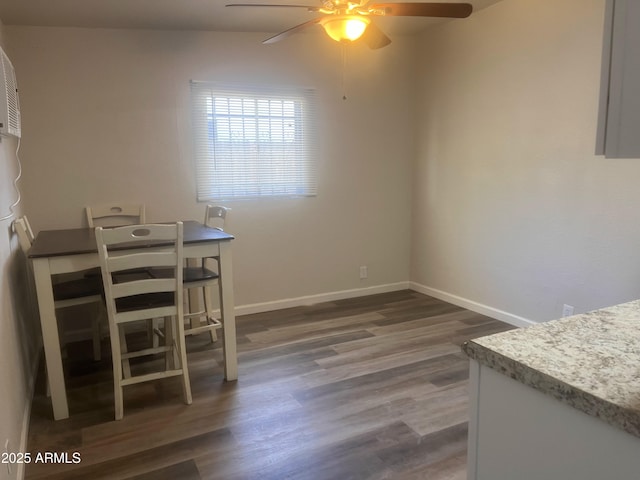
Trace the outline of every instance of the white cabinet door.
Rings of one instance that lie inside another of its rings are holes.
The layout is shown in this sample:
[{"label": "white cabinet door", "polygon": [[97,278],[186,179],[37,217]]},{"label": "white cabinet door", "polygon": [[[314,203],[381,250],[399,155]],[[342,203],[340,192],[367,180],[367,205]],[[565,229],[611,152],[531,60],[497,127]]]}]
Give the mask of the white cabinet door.
[{"label": "white cabinet door", "polygon": [[605,16],[600,106],[596,152],[610,158],[640,158],[640,2],[636,0],[607,0]]},{"label": "white cabinet door", "polygon": [[468,480],[635,480],[640,478],[640,438],[630,434],[599,419],[588,415],[568,405],[476,362],[471,359],[470,382],[470,411],[468,469]]}]

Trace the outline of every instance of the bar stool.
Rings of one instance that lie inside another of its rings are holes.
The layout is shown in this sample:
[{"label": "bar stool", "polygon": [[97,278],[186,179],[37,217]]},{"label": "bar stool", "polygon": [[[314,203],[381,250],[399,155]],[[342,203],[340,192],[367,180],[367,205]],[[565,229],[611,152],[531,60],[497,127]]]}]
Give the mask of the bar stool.
[{"label": "bar stool", "polygon": [[[183,291],[183,224],[179,222],[175,224],[125,226],[106,229],[96,227],[96,240],[100,262],[111,341],[114,383],[115,420],[123,419],[123,388],[129,385],[176,376],[181,377],[184,402],[191,405],[192,400],[187,361],[184,332]],[[123,326],[139,321],[148,321],[155,318],[165,318],[165,345],[132,351],[127,344]],[[129,366],[129,359],[154,355],[158,353],[165,353],[164,370],[134,375]],[[146,243],[160,241],[164,244],[159,249],[147,248],[125,254],[112,253],[112,249],[123,243],[130,244],[137,241]],[[162,270],[165,275],[161,278],[151,278],[147,276],[119,275],[119,272],[128,271],[133,268]]]},{"label": "bar stool", "polygon": [[[105,317],[102,295],[102,285],[99,277],[71,278],[66,274],[53,279],[54,307],[58,309],[87,304],[95,304],[96,310],[91,319],[92,336],[94,360],[99,361],[101,357],[100,340],[101,342],[100,327],[101,320]],[[21,249],[26,254],[30,249],[35,237],[26,215],[13,221],[13,228],[18,238]]]},{"label": "bar stool", "polygon": [[[196,334],[208,330],[211,336],[212,342],[217,341],[217,329],[222,327],[221,320],[214,318],[214,306],[211,288],[219,284],[219,257],[215,256],[196,260],[201,264],[194,267],[186,267],[184,279],[185,287],[188,291],[189,311],[184,317],[190,320],[189,326],[184,330],[186,335]],[[223,206],[207,205],[205,212],[204,224],[209,227],[224,231],[227,215],[231,209]],[[201,289],[204,306],[204,310],[196,311],[192,310]],[[204,318],[204,322],[196,320]],[[211,264],[215,261],[215,267]]]}]

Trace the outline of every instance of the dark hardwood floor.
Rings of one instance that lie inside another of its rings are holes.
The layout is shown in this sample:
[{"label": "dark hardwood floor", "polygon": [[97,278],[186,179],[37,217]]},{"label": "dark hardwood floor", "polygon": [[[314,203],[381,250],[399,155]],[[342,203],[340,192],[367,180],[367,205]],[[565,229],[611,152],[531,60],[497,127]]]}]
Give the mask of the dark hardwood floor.
[{"label": "dark hardwood floor", "polygon": [[412,291],[402,291],[238,317],[239,380],[228,384],[222,381],[220,340],[213,346],[205,335],[189,338],[188,344],[193,400],[191,407],[183,404],[179,382],[175,378],[125,388],[124,420],[114,421],[110,358],[92,362],[90,343],[69,345],[66,367],[70,419],[54,422],[41,371],[33,403],[28,445],[31,456],[46,452],[67,453],[71,463],[73,451],[80,453],[81,463],[28,464],[26,479],[83,479],[174,480],[217,479],[306,480],[395,479],[466,480],[467,400],[468,360],[458,348],[463,341],[514,327]]}]

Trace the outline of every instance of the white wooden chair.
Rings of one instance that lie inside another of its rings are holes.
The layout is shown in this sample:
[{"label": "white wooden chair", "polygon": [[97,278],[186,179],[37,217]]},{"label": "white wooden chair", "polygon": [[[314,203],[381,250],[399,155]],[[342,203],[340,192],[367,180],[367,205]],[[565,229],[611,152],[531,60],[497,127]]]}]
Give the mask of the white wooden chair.
[{"label": "white wooden chair", "polygon": [[[114,379],[115,419],[123,418],[123,387],[134,384],[175,376],[181,376],[185,404],[191,404],[192,400],[185,346],[183,306],[183,225],[180,221],[176,224],[150,225],[136,225],[104,229],[96,227],[96,239],[100,261],[110,333]],[[165,317],[165,345],[132,352],[127,347],[123,326],[134,322]],[[164,370],[136,375],[129,375],[128,359],[157,354],[165,353]],[[118,275],[118,272],[127,271],[133,268],[157,268],[169,273],[162,278],[150,278],[146,276]],[[147,247],[132,251],[129,246],[126,252],[117,252],[119,244],[140,242]],[[147,244],[162,241],[163,247],[149,248]]]},{"label": "white wooden chair", "polygon": [[212,228],[216,228],[223,231],[225,227],[227,214],[231,209],[227,207],[221,206],[207,205],[205,212],[205,217],[204,224]]},{"label": "white wooden chair", "polygon": [[[144,204],[137,204],[121,203],[113,202],[115,203],[89,206],[85,207],[86,218],[89,228],[94,228],[99,226],[106,227],[146,224],[146,208]],[[148,323],[148,336],[154,342],[154,346],[158,346],[153,331],[153,324],[150,320]],[[100,277],[101,273],[100,268],[88,270],[85,275],[89,277]],[[125,273],[137,275],[142,271],[134,269]]]},{"label": "white wooden chair", "polygon": [[[220,262],[218,257],[210,257],[203,259],[188,259],[188,263],[199,263],[199,266],[188,266],[184,268],[183,273],[184,286],[187,292],[187,298],[188,312],[185,312],[184,317],[188,321],[185,327],[185,336],[198,334],[208,331],[213,342],[217,341],[217,330],[223,327],[222,321],[214,316],[214,305],[211,289],[216,285],[220,286],[219,279],[219,265],[211,265],[212,261]],[[204,224],[223,231],[227,214],[231,208],[209,205],[206,207]],[[201,293],[204,305],[204,310],[195,310],[194,306]],[[164,274],[163,270],[152,269],[151,274],[160,279]],[[154,331],[159,333],[158,322],[154,322]],[[154,346],[158,345],[158,334],[154,339]]]},{"label": "white wooden chair", "polygon": [[116,226],[142,224],[146,223],[145,212],[145,204],[134,204],[112,203],[114,204],[87,206],[85,209],[89,228],[94,228],[98,226]]},{"label": "white wooden chair", "polygon": [[[86,304],[96,304],[96,310],[91,320],[92,328],[93,354],[95,360],[99,361],[101,357],[100,340],[101,342],[100,329],[101,319],[105,317],[102,296],[102,286],[99,277],[72,278],[65,275],[60,275],[53,279],[54,308],[59,309]],[[31,227],[26,216],[24,216],[13,221],[13,228],[17,236],[22,250],[26,254],[30,248],[35,238]]]},{"label": "white wooden chair", "polygon": [[[145,212],[145,204],[124,204],[114,203],[108,205],[86,206],[85,210],[88,226],[92,229],[98,226],[107,227],[142,224],[146,223]],[[101,276],[100,267],[87,272],[87,276]]]},{"label": "white wooden chair", "polygon": [[[211,257],[197,260],[200,265],[187,267],[184,273],[184,284],[188,292],[188,299],[189,311],[184,317],[190,321],[185,330],[186,335],[198,334],[208,330],[213,342],[217,341],[217,329],[222,328],[221,320],[215,318],[212,288],[219,284],[219,257]],[[216,228],[223,231],[226,223],[226,218],[230,208],[222,206],[207,205],[205,212],[204,224],[212,228]],[[204,310],[194,310],[194,305],[201,289],[204,306]]]}]

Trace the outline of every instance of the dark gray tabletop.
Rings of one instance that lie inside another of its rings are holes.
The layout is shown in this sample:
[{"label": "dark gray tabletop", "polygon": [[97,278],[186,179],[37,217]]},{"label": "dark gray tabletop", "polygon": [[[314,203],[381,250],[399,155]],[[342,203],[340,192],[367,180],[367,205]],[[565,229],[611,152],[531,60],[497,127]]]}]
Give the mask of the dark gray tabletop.
[{"label": "dark gray tabletop", "polygon": [[[47,230],[39,232],[28,253],[28,258],[35,258],[97,253],[97,248],[94,229],[86,228],[54,230]],[[214,228],[208,227],[199,222],[189,220],[183,222],[183,244],[217,241],[229,241],[234,239],[233,235]],[[157,246],[157,244],[148,246]]]}]

